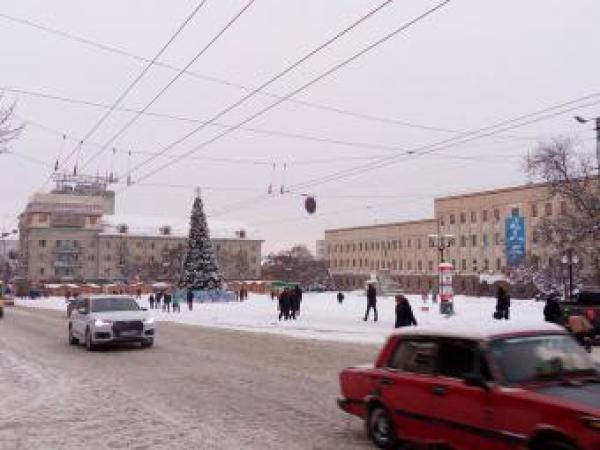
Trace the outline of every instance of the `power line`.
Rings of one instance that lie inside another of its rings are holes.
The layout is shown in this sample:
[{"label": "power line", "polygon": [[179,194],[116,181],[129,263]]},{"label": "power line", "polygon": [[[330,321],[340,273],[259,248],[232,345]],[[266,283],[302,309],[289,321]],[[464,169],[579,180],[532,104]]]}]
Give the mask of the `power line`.
[{"label": "power line", "polygon": [[[445,0],[413,19],[364,48],[360,51],[352,56],[337,64],[330,69],[308,82],[290,92],[279,100],[266,107],[229,129],[183,154],[179,159],[173,160],[142,176],[136,181],[141,181],[172,165],[176,162],[186,157],[218,140],[258,117],[282,103],[286,98],[290,98],[299,93],[323,79],[377,47],[408,28],[424,19],[450,2],[450,0]],[[269,83],[265,83],[261,88],[265,87]],[[122,192],[124,188],[116,193]],[[347,32],[343,30],[342,34]]]},{"label": "power line", "polygon": [[138,120],[140,116],[150,108],[186,71],[190,67],[224,35],[231,26],[248,10],[255,0],[249,0],[227,23],[188,63],[185,67],[178,72],[144,107],[141,111],[139,111],[104,144],[102,148],[95,153],[81,166],[85,167],[97,157],[111,144]]},{"label": "power line", "polygon": [[[306,61],[326,48],[358,26],[372,17],[384,8],[392,3],[393,0],[387,0],[363,16],[322,44],[305,55],[265,82],[260,86],[222,110],[214,116],[205,124],[201,125],[170,144],[161,150],[159,154],[164,153],[183,142],[210,124],[216,121],[229,112],[241,105],[254,96],[263,89],[267,87],[283,77]],[[156,158],[156,155],[143,161],[126,174],[128,176],[133,172],[144,166]],[[236,126],[230,128],[224,133],[220,134],[217,138],[221,137],[235,129]],[[177,162],[174,159],[172,163]]]},{"label": "power line", "polygon": [[[417,123],[410,121],[379,116],[362,112],[353,111],[326,104],[291,98],[284,101],[305,107],[368,121],[401,126],[429,131],[455,134],[465,132],[460,130],[449,128]],[[148,63],[150,59],[116,47],[108,45],[70,33],[25,19],[0,12],[0,17],[8,21],[26,26],[69,40],[76,42],[107,52],[134,59],[139,62]],[[202,74],[189,70],[185,70],[185,74],[195,78],[233,88],[251,92],[256,88],[219,78]],[[181,68],[161,61],[155,61],[154,65],[177,72],[181,71]],[[536,137],[506,135],[502,138],[520,140],[536,140]],[[262,90],[258,94],[278,99],[282,98],[279,94]]]},{"label": "power line", "polygon": [[[85,141],[91,137],[107,119],[114,110],[127,96],[145,75],[156,62],[156,61],[167,49],[192,19],[205,4],[207,0],[201,0],[175,32],[167,41],[153,58],[119,96],[112,105],[100,118],[90,130],[86,134],[82,140]],[[67,162],[77,149],[76,146],[67,156],[64,160],[63,163]]]}]

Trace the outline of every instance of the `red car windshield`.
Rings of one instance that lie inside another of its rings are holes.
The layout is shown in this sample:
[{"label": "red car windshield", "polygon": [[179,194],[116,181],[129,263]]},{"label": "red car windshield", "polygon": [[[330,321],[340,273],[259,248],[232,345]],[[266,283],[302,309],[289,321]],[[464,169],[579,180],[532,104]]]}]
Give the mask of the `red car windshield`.
[{"label": "red car windshield", "polygon": [[496,340],[491,345],[491,351],[506,383],[511,385],[529,383],[563,378],[570,375],[585,375],[598,376],[592,360],[578,344],[569,335],[538,335],[534,336],[515,337]]}]

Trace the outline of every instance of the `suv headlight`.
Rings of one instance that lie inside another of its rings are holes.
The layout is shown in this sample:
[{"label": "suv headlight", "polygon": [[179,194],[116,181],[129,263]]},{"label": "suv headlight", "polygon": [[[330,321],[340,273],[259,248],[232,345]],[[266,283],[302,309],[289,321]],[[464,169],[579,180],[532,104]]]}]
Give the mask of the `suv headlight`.
[{"label": "suv headlight", "polygon": [[98,327],[107,326],[112,324],[112,321],[110,320],[100,319],[96,319],[94,323],[95,326]]},{"label": "suv headlight", "polygon": [[152,325],[153,324],[155,320],[154,317],[151,317],[146,319],[145,318],[144,323],[148,325]]}]

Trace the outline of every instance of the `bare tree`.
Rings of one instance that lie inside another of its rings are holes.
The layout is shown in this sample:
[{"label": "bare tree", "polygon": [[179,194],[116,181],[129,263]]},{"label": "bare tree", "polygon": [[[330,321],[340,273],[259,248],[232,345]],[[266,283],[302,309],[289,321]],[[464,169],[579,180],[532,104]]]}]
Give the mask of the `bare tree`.
[{"label": "bare tree", "polygon": [[267,279],[276,280],[298,282],[304,287],[308,288],[313,286],[317,286],[329,289],[334,287],[332,279],[325,262],[316,260],[307,248],[303,245],[296,245],[289,250],[285,250],[275,254],[272,253],[267,256],[262,267],[263,278]]},{"label": "bare tree", "polygon": [[[0,107],[0,153],[6,152],[8,143],[17,138],[23,129],[23,125],[16,126],[13,122],[16,103],[13,103],[6,108]],[[0,104],[2,104],[3,98],[3,94],[0,93]]]},{"label": "bare tree", "polygon": [[552,262],[546,267],[539,267],[538,261],[531,265],[536,278],[545,280],[545,284],[559,284],[560,270],[560,259],[561,255],[574,253],[591,261],[591,266],[586,271],[594,278],[596,283],[600,283],[600,270],[598,256],[600,237],[600,184],[591,159],[577,152],[571,140],[564,138],[556,138],[546,142],[540,143],[535,151],[527,158],[526,169],[530,177],[547,183],[551,197],[558,197],[564,202],[561,208],[560,214],[542,218],[536,230],[541,242],[552,256]]}]

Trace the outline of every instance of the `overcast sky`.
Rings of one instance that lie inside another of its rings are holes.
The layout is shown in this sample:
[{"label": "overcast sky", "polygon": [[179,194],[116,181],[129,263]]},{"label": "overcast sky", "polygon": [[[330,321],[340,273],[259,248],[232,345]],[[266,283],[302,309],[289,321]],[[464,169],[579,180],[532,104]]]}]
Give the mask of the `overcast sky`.
[{"label": "overcast sky", "polygon": [[[197,185],[201,187],[208,215],[244,222],[266,241],[265,251],[277,250],[304,241],[311,249],[327,228],[431,217],[434,196],[525,183],[521,158],[542,139],[560,135],[573,137],[582,152],[594,153],[593,126],[575,123],[572,112],[418,157],[400,156],[396,164],[327,183],[294,189],[297,184],[368,163],[375,158],[410,151],[535,111],[600,92],[600,42],[597,38],[600,3],[596,0],[454,0],[434,14],[294,97],[306,103],[285,102],[245,126],[253,129],[236,130],[194,154],[118,193],[117,208],[120,213],[187,217]],[[30,95],[26,91],[110,106],[147,65],[142,58],[153,58],[199,2],[195,0],[105,0],[97,3],[72,0],[3,0],[0,6],[0,88],[5,88],[4,105],[17,101],[16,114],[27,125],[20,138],[10,144],[11,154],[1,154],[0,223],[8,228],[31,194],[43,186],[57,157],[63,160],[98,121],[106,109]],[[148,111],[205,121],[248,93],[237,85],[255,88],[383,2],[363,0],[256,0],[222,37],[167,90]],[[436,4],[429,0],[396,0],[349,34],[268,88],[271,93],[285,95]],[[86,167],[89,173],[125,172],[198,126],[195,122],[144,115],[108,147],[117,149],[115,159],[108,149]],[[175,68],[183,68],[247,2],[235,0],[208,0],[159,60]],[[134,115],[130,112],[114,111],[64,166],[70,172],[76,160],[82,165]],[[154,66],[122,102],[124,108],[140,109],[177,74],[176,70]],[[223,127],[208,126],[130,175],[133,182],[150,172],[224,131]],[[235,125],[276,100],[272,97],[257,95],[219,120],[220,124]],[[118,54],[37,29],[16,20],[24,20],[124,51]],[[589,117],[600,116],[600,95],[572,105],[582,107],[575,113]],[[317,213],[311,216],[304,211],[302,193],[317,196]],[[293,193],[266,195],[270,183],[276,193],[282,184]],[[348,112],[379,118],[371,121]],[[61,134],[68,135],[63,147]]]}]

